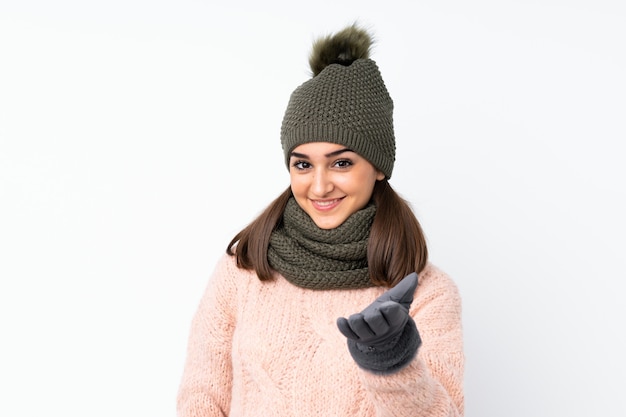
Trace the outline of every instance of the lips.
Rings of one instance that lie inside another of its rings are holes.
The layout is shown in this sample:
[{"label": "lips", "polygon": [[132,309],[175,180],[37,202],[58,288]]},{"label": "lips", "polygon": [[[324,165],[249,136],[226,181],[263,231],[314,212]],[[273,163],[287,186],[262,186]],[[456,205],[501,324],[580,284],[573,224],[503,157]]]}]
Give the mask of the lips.
[{"label": "lips", "polygon": [[339,205],[342,199],[338,198],[340,199],[324,200],[310,200],[314,208],[320,211],[327,211],[331,210],[337,206],[338,205]]}]

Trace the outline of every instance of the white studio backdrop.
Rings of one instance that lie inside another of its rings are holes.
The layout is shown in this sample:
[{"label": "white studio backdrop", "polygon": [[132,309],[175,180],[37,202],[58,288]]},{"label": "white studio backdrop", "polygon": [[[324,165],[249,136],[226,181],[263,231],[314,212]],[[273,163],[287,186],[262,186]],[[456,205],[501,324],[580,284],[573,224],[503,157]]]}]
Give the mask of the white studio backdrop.
[{"label": "white studio backdrop", "polygon": [[0,5],[0,375],[0,415],[15,417],[43,415],[84,416],[173,416],[190,321],[208,277],[231,238],[289,184],[279,142],[280,123],[290,92],[309,77],[307,59],[312,39],[357,21],[374,31],[377,41],[373,53],[394,100],[398,153],[392,186],[412,203],[429,239],[431,259],[455,279],[463,295],[466,357],[466,416],[471,417],[625,416],[626,408],[622,397],[626,342],[624,334],[625,224],[626,7],[619,1],[405,1],[233,2],[228,6],[209,1],[3,1]]}]

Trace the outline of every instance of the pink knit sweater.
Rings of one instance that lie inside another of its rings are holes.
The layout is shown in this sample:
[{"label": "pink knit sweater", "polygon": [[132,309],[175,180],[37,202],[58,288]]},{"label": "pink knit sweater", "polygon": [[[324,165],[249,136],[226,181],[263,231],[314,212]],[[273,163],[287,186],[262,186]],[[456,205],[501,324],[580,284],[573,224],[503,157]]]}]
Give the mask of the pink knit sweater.
[{"label": "pink knit sweater", "polygon": [[462,416],[464,403],[463,386],[464,355],[462,343],[461,302],[457,288],[448,276],[431,264],[419,275],[419,283],[410,312],[415,321],[423,342],[415,359],[398,373],[387,375],[375,375],[359,368],[349,354],[345,338],[336,327],[336,318],[359,312],[386,290],[378,287],[356,290],[308,290],[293,285],[280,276],[272,281],[261,282],[254,273],[238,269],[233,258],[225,255],[215,269],[192,322],[186,362],[179,391],[177,405],[179,417],[203,416],[258,417],[410,416],[415,417]]}]

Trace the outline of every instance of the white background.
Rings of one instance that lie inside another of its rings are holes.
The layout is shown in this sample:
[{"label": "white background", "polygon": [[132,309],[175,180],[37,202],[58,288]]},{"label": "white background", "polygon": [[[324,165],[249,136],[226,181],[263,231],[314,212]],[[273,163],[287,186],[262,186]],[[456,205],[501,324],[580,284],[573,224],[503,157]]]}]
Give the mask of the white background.
[{"label": "white background", "polygon": [[280,122],[291,90],[309,77],[307,59],[312,39],[357,21],[374,31],[377,41],[373,53],[394,100],[398,154],[391,185],[411,202],[427,233],[432,260],[456,279],[463,297],[466,356],[466,415],[472,417],[624,416],[625,360],[625,222],[626,8],[622,1],[395,1],[231,2],[229,7],[208,0],[2,1],[0,9],[0,416],[173,416],[189,325],[207,278],[231,238],[289,184],[279,141]]}]

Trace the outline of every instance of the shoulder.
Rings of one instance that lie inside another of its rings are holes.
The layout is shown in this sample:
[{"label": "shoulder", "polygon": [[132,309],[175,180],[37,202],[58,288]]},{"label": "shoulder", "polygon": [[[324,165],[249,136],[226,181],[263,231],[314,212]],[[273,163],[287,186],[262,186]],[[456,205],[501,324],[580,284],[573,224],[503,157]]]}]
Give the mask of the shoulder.
[{"label": "shoulder", "polygon": [[423,270],[418,275],[418,286],[416,290],[416,297],[424,302],[437,302],[446,304],[447,306],[460,309],[461,302],[461,298],[458,287],[454,280],[444,271],[435,265],[429,262]]},{"label": "shoulder", "polygon": [[239,291],[241,286],[252,278],[258,279],[253,272],[242,269],[237,266],[235,257],[224,253],[217,261],[209,278],[205,292],[205,296],[211,296],[232,297]]},{"label": "shoulder", "polygon": [[238,275],[242,270],[239,269],[236,264],[236,257],[223,253],[217,261],[215,266],[213,275],[225,275],[229,276]]},{"label": "shoulder", "polygon": [[432,287],[436,287],[453,291],[458,292],[458,288],[452,277],[439,267],[429,262],[425,267],[418,275],[418,286]]}]

